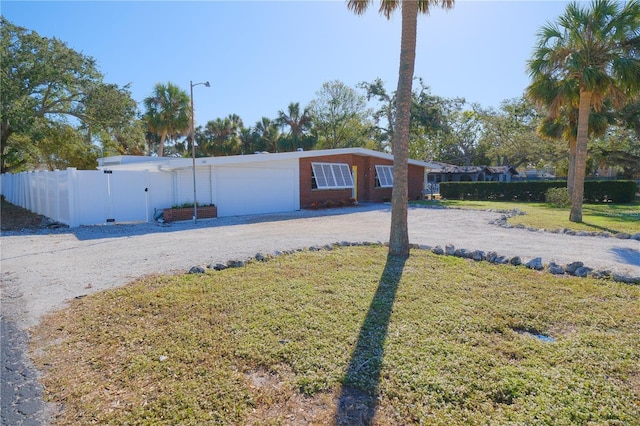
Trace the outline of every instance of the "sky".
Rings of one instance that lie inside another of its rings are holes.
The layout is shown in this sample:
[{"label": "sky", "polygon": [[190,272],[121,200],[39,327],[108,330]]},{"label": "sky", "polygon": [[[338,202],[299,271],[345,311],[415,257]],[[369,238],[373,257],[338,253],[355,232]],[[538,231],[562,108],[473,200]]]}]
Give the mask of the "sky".
[{"label": "sky", "polygon": [[[304,107],[314,98],[324,82],[339,80],[355,89],[357,83],[381,78],[389,92],[396,90],[398,74],[401,18],[399,10],[388,20],[378,13],[377,0],[364,15],[356,15],[347,9],[346,1],[66,1],[3,1],[0,5],[0,13],[12,23],[36,32],[44,37],[57,37],[73,49],[94,58],[107,83],[129,84],[132,95],[143,111],[143,99],[151,95],[155,84],[173,82],[189,93],[190,83],[210,82],[211,87],[193,86],[197,126],[232,113],[239,115],[248,128],[264,116],[273,119],[293,101]],[[449,98],[461,97],[486,107],[499,107],[501,101],[521,96],[529,83],[526,66],[536,42],[536,34],[542,25],[555,21],[565,10],[567,1],[502,1],[458,0],[452,10],[433,9],[430,14],[419,16],[415,76],[421,77],[435,95]]]}]

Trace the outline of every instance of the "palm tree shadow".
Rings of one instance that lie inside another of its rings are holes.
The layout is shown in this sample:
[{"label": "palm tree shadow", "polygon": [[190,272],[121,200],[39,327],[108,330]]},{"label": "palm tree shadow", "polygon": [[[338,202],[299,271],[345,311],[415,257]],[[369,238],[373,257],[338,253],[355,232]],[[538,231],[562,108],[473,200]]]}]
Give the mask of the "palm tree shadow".
[{"label": "palm tree shadow", "polygon": [[341,393],[338,400],[335,423],[339,425],[367,425],[372,423],[377,408],[378,394],[382,362],[384,354],[384,344],[387,336],[389,324],[398,287],[407,258],[389,255],[375,295],[371,303],[366,317],[361,328],[357,343],[352,355],[344,377]]},{"label": "palm tree shadow", "polygon": [[604,227],[594,224],[586,222],[582,222],[583,224],[600,231],[608,232],[612,234],[616,234],[616,233],[620,232],[620,231],[610,228]]}]

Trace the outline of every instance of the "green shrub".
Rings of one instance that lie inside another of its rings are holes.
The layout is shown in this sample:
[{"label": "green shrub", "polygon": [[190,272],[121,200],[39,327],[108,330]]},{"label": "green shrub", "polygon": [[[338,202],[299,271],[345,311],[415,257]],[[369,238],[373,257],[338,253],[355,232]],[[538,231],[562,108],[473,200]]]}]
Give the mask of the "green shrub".
[{"label": "green shrub", "polygon": [[[457,200],[519,201],[536,202],[546,202],[546,192],[551,188],[566,188],[566,181],[519,181],[517,182],[444,182],[440,184],[440,194],[442,198]],[[628,203],[633,202],[637,188],[636,181],[586,181],[584,191],[584,202],[591,203]]]},{"label": "green shrub", "polygon": [[568,207],[571,203],[571,199],[569,195],[567,187],[559,188],[555,188],[549,188],[546,192],[545,197],[545,201],[550,204],[556,207]]}]

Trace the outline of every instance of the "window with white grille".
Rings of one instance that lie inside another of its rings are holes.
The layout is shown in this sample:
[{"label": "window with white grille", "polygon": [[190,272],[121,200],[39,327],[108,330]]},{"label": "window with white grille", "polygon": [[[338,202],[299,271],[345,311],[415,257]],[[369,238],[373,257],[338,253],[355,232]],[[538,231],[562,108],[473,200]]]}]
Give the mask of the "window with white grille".
[{"label": "window with white grille", "polygon": [[349,165],[341,163],[312,163],[313,189],[342,189],[353,188],[354,184]]},{"label": "window with white grille", "polygon": [[388,188],[393,187],[393,166],[376,165],[376,186],[379,187]]}]

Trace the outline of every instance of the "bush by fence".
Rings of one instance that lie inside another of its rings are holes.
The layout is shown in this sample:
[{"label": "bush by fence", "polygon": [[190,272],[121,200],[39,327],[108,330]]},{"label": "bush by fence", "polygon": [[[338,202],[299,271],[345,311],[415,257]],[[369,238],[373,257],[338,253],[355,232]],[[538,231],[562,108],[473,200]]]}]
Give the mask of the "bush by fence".
[{"label": "bush by fence", "polygon": [[[566,187],[566,181],[524,181],[522,182],[444,182],[440,184],[440,194],[442,198],[450,199],[469,200],[523,201],[544,202],[547,189]],[[584,201],[590,203],[601,203],[605,202],[622,203],[628,203],[634,200],[637,189],[636,181],[620,180],[615,181],[585,181]]]}]

